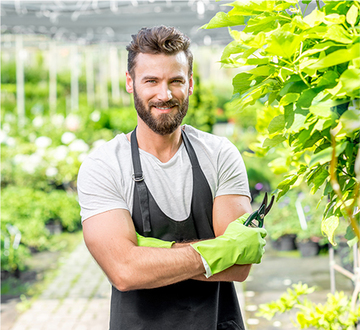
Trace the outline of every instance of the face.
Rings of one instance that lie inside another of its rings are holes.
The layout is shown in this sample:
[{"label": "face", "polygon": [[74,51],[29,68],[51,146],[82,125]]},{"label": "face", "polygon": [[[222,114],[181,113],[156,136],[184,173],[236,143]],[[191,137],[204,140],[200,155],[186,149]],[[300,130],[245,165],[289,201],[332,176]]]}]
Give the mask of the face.
[{"label": "face", "polygon": [[137,55],[133,78],[127,72],[126,79],[126,83],[127,91],[134,94],[135,107],[140,118],[143,122],[157,134],[164,135],[173,133],[180,125],[188,109],[189,95],[191,95],[193,90],[193,80],[188,73],[188,63],[185,54],[182,52],[175,55],[153,54],[145,54],[141,53]]}]

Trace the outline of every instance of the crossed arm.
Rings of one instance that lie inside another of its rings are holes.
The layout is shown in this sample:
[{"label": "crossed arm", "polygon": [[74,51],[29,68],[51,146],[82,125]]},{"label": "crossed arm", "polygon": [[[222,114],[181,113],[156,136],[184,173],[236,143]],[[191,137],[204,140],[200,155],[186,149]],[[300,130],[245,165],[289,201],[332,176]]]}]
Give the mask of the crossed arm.
[{"label": "crossed arm", "polygon": [[[85,220],[83,224],[83,231],[85,242],[90,252],[112,283],[118,290],[123,291],[161,287],[188,279],[215,281],[244,281],[250,270],[251,265],[235,265],[207,279],[203,275],[205,271],[199,254],[188,244],[175,244],[173,248],[168,249],[137,246],[137,239],[134,226],[129,211],[122,209],[115,209],[94,216]],[[222,235],[230,222],[247,212],[251,212],[250,200],[247,196],[233,195],[215,197],[213,209],[213,224],[216,237]]]}]

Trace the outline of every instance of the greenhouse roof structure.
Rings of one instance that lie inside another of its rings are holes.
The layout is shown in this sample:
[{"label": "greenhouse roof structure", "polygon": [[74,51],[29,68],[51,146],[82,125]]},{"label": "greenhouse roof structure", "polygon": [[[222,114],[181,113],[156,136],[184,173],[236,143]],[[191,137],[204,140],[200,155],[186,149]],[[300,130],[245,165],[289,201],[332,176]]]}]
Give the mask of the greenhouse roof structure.
[{"label": "greenhouse roof structure", "polygon": [[175,26],[190,37],[193,44],[202,45],[227,44],[231,39],[227,28],[220,28],[212,30],[199,29],[201,26],[209,22],[212,17],[219,11],[227,11],[231,8],[213,0],[113,0],[109,1],[95,0],[63,1],[65,0],[44,1],[14,0],[10,1],[2,0],[1,5],[1,34],[12,34],[45,35],[55,40],[69,42],[76,42],[84,45],[105,42],[126,44],[131,40],[131,35],[137,32],[140,28],[160,25]]}]

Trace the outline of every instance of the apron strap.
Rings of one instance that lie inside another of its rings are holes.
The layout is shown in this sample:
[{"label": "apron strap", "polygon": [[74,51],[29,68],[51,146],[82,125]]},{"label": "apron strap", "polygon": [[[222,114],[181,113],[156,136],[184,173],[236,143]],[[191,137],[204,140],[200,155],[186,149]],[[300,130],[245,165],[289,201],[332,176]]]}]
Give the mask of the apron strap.
[{"label": "apron strap", "polygon": [[142,170],[141,165],[137,139],[136,136],[136,127],[131,135],[131,147],[133,166],[134,170],[133,179],[135,182],[135,187],[136,187],[140,203],[140,207],[142,218],[143,226],[143,230],[145,234],[151,232],[150,218],[149,205],[149,200],[147,187],[146,187]]},{"label": "apron strap", "polygon": [[186,149],[192,166],[192,168],[200,168],[200,167],[195,151],[188,138],[184,130],[182,128],[181,130],[182,136],[184,143]]},{"label": "apron strap", "polygon": [[[151,231],[148,190],[145,183],[142,170],[137,140],[136,135],[136,127],[131,135],[131,149],[133,165],[134,172],[133,177],[134,182],[135,180],[135,186],[138,194],[143,226],[144,233],[150,233]],[[190,160],[193,170],[201,170],[195,151],[192,146],[184,130],[181,129],[182,136],[184,144]]]}]

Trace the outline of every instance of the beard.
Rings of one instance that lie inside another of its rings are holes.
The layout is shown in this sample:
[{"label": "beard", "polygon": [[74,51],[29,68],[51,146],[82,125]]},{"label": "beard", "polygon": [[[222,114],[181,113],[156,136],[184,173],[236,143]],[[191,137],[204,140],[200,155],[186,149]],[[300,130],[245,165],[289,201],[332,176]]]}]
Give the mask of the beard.
[{"label": "beard", "polygon": [[[180,126],[182,121],[186,114],[188,109],[189,99],[189,95],[184,99],[183,105],[178,101],[173,99],[169,101],[165,102],[149,102],[148,107],[143,102],[138,95],[134,87],[133,93],[134,95],[134,102],[136,110],[139,116],[152,131],[160,135],[167,135],[172,133]],[[156,118],[151,112],[151,106],[160,107],[168,107],[177,106],[179,110],[175,113],[169,113],[161,114]]]}]

